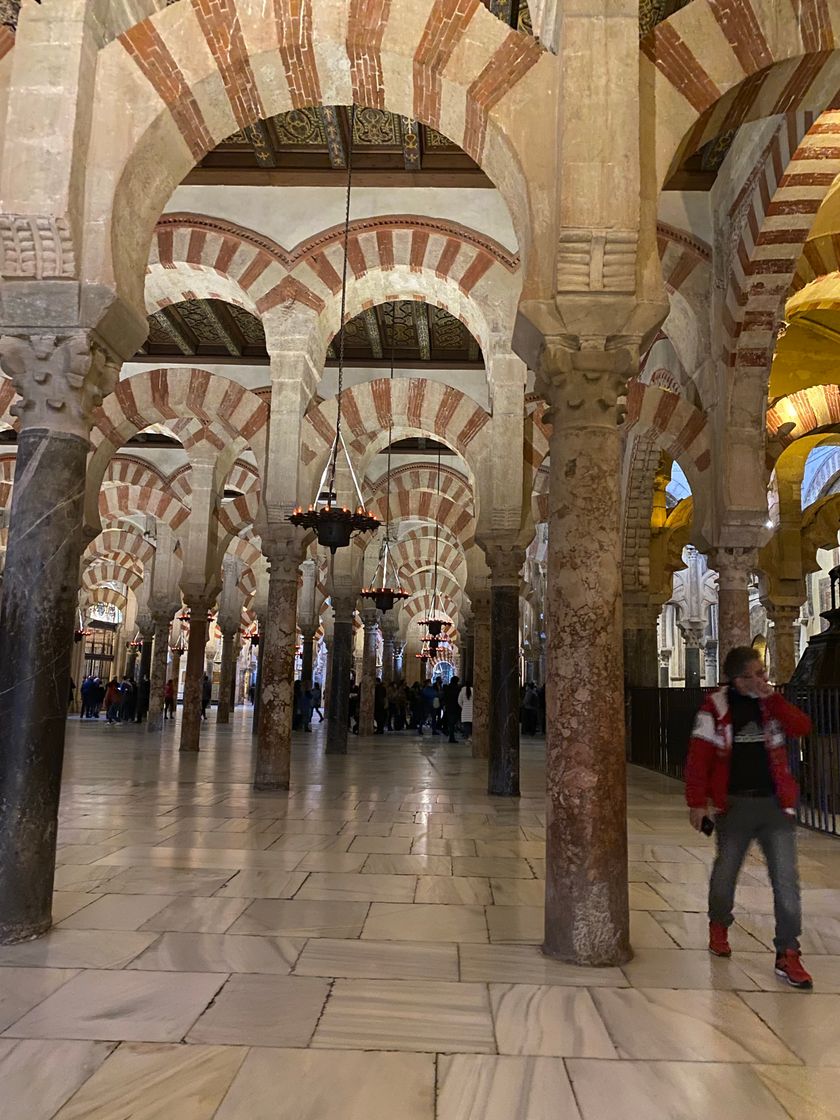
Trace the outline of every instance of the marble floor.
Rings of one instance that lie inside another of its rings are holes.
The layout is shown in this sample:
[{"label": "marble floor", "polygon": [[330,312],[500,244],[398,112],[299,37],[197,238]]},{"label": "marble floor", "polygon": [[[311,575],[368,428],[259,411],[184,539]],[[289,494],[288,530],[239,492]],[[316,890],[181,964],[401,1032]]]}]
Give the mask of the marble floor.
[{"label": "marble floor", "polygon": [[247,713],[239,710],[230,728],[205,724],[198,757],[177,753],[178,723],[159,738],[134,729],[69,721],[53,931],[37,942],[0,949],[0,1120],[505,1120],[702,1120],[719,1114],[745,1120],[839,1120],[840,1094],[840,840],[800,833],[806,931],[803,947],[817,990],[806,994],[784,987],[772,973],[772,900],[764,866],[753,854],[739,888],[732,960],[712,959],[705,950],[705,890],[713,844],[688,829],[679,784],[640,770],[631,770],[628,820],[634,959],[621,969],[574,969],[541,956],[544,830],[541,743],[523,748],[522,798],[514,803],[486,796],[486,766],[441,739],[406,736],[356,740],[347,758],[325,757],[323,729],[296,737],[290,795],[255,794],[251,789],[252,744]]}]

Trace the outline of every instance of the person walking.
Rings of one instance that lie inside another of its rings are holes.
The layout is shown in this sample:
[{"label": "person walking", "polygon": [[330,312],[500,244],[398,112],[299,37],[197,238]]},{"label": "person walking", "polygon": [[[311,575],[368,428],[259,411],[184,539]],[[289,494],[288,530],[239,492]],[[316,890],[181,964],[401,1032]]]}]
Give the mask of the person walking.
[{"label": "person walking", "polygon": [[324,719],[322,711],[322,690],[319,682],[315,682],[312,688],[312,712],[319,714],[319,722],[323,722]]},{"label": "person walking", "polygon": [[799,791],[788,766],[786,738],[808,734],[812,720],[773,689],[767,680],[764,662],[753,647],[733,647],[723,662],[724,686],[707,696],[697,715],[691,737],[685,771],[685,793],[691,827],[708,833],[712,821],[718,843],[709,886],[709,949],[715,956],[730,957],[728,929],[732,923],[736,880],[753,839],[762,848],[773,889],[775,917],[775,973],[797,989],[812,989],[812,979],[802,964],[800,952],[801,904],[796,852],[796,805]]},{"label": "person walking", "polygon": [[461,709],[461,723],[464,740],[467,741],[471,740],[473,717],[473,697],[471,684],[467,682],[461,688],[459,693],[458,702]]},{"label": "person walking", "polygon": [[104,704],[106,711],[106,720],[109,725],[116,723],[120,723],[120,714],[122,698],[119,683],[115,677],[109,683],[105,693]]},{"label": "person walking", "polygon": [[207,720],[207,708],[210,704],[212,691],[212,684],[206,672],[203,677],[202,685],[201,704],[201,719]]},{"label": "person walking", "polygon": [[449,743],[457,743],[456,730],[460,724],[461,711],[459,702],[460,688],[460,682],[458,676],[454,675],[443,689],[442,696],[444,708],[445,724]]},{"label": "person walking", "polygon": [[375,734],[379,735],[384,734],[388,720],[388,690],[381,678],[377,677],[374,689],[374,708]]}]

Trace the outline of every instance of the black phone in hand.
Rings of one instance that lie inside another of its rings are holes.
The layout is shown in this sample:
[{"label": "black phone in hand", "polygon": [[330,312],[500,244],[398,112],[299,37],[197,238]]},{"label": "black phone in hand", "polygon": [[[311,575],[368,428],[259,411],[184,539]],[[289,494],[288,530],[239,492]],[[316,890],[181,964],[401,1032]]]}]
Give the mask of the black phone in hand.
[{"label": "black phone in hand", "polygon": [[713,834],[715,827],[715,823],[713,819],[706,815],[702,819],[700,831],[706,836],[710,836]]}]

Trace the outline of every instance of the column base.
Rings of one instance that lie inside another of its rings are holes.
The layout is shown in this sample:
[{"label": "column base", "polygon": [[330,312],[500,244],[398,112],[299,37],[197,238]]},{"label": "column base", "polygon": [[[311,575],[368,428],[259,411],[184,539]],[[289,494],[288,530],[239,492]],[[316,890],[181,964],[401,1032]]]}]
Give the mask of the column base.
[{"label": "column base", "polygon": [[45,935],[53,926],[51,914],[48,919],[42,919],[36,922],[6,926],[0,921],[0,945],[13,945],[35,940]]},{"label": "column base", "polygon": [[547,943],[543,943],[541,950],[544,956],[559,962],[580,967],[604,968],[622,966],[634,958],[633,948],[629,946],[618,948],[614,951],[601,953],[586,953],[575,955],[559,949],[555,949]]},{"label": "column base", "polygon": [[260,792],[288,792],[290,788],[290,781],[281,781],[255,780],[253,784],[253,790]]}]

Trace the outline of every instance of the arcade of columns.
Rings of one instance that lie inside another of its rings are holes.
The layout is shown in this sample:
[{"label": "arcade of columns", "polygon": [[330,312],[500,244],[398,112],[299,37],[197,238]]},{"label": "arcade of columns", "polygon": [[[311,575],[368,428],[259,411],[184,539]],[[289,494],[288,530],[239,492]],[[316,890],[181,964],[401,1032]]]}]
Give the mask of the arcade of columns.
[{"label": "arcade of columns", "polygon": [[[771,622],[775,678],[788,678],[796,656],[794,628],[825,554],[837,545],[838,501],[832,455],[840,413],[831,316],[838,305],[838,112],[829,108],[840,83],[840,4],[776,5],[771,27],[751,0],[641,4],[636,0],[532,0],[530,32],[505,26],[496,0],[307,0],[266,5],[245,0],[65,0],[23,5],[16,31],[2,31],[0,424],[12,434],[0,463],[4,571],[0,620],[0,943],[37,936],[49,928],[57,808],[69,677],[82,671],[73,633],[92,608],[117,607],[123,620],[118,658],[137,634],[143,644],[135,670],[150,681],[149,733],[160,734],[164,681],[184,677],[180,750],[199,751],[202,675],[210,668],[222,724],[255,670],[256,789],[288,791],[295,649],[303,679],[324,679],[329,713],[326,753],[347,753],[348,673],[360,655],[363,724],[369,727],[373,673],[412,679],[421,619],[432,606],[432,565],[439,550],[439,597],[475,695],[473,753],[488,760],[488,790],[501,797],[518,794],[519,681],[545,676],[547,789],[546,953],[575,963],[616,964],[629,956],[622,685],[713,679],[716,651],[750,641]],[[441,471],[408,453],[395,464],[391,498],[398,564],[410,599],[384,616],[361,606],[359,590],[374,568],[379,539],[358,538],[332,560],[286,520],[293,507],[315,499],[336,432],[336,387],[326,357],[341,324],[342,229],[336,224],[276,240],[221,188],[180,187],[195,165],[228,136],[293,110],[351,103],[421,123],[460,147],[491,180],[505,230],[484,228],[478,208],[415,190],[404,212],[370,189],[348,245],[347,319],[396,300],[425,301],[462,321],[483,354],[482,378],[364,371],[342,395],[346,451],[337,480],[339,499],[386,516],[386,439],[429,438],[449,450]],[[188,300],[221,300],[260,321],[269,366],[161,365],[140,352],[152,313]],[[168,448],[156,458],[126,447],[142,433],[165,433]]]}]

